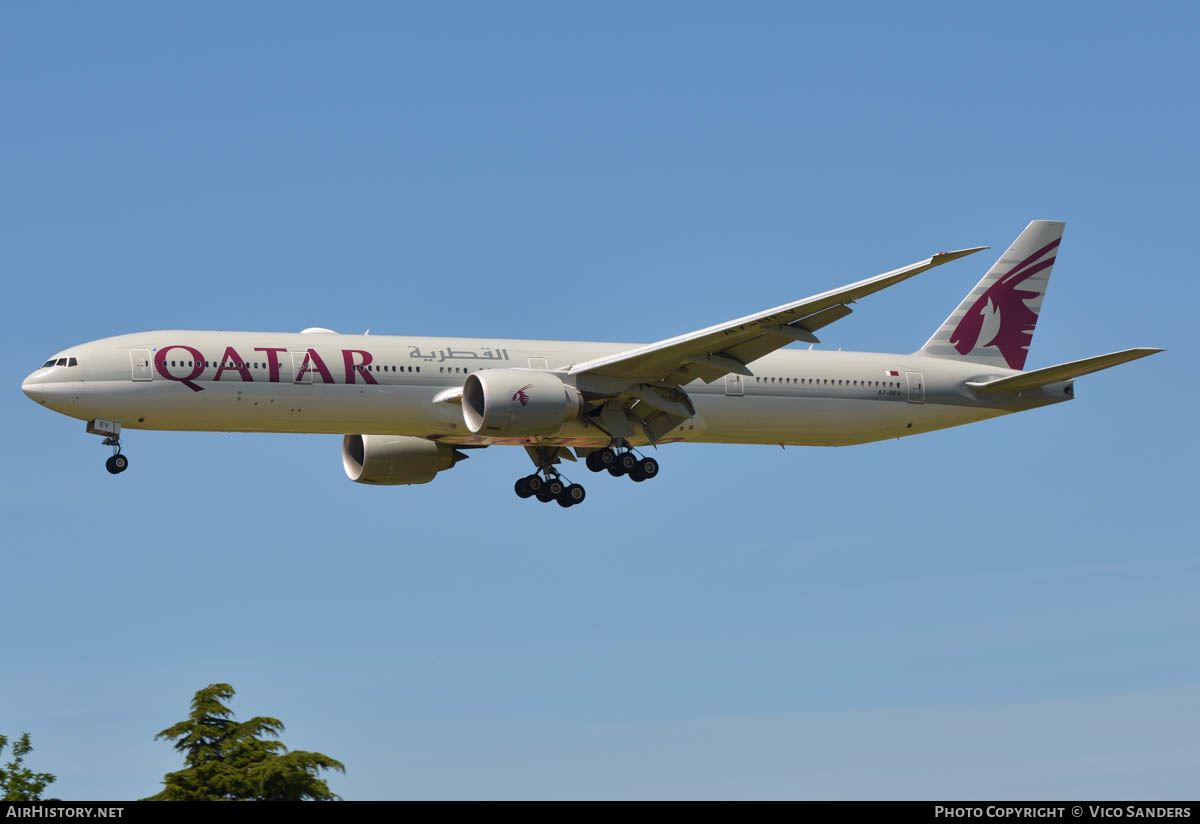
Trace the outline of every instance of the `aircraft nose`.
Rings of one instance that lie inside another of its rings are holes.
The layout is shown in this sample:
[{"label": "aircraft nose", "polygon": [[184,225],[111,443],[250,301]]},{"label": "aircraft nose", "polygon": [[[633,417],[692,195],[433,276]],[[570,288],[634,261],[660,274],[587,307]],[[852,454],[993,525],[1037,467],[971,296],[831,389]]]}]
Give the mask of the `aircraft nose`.
[{"label": "aircraft nose", "polygon": [[44,391],[41,383],[28,378],[22,383],[22,391],[32,400],[39,403],[44,403]]}]

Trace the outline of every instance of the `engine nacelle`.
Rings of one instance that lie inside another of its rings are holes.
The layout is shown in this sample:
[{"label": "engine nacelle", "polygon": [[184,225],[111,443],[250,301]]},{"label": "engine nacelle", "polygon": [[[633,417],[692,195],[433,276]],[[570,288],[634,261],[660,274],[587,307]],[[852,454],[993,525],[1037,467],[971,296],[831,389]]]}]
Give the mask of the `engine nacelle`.
[{"label": "engine nacelle", "polygon": [[380,485],[422,484],[431,481],[439,471],[448,469],[468,456],[449,446],[419,437],[388,435],[344,435],[342,451],[344,469],[348,477],[355,482]]},{"label": "engine nacelle", "polygon": [[566,384],[554,374],[536,370],[502,369],[486,369],[469,374],[464,384],[462,399],[463,414],[466,425],[473,434],[498,437],[548,435],[559,431],[565,423],[580,417],[581,397],[577,389]]}]

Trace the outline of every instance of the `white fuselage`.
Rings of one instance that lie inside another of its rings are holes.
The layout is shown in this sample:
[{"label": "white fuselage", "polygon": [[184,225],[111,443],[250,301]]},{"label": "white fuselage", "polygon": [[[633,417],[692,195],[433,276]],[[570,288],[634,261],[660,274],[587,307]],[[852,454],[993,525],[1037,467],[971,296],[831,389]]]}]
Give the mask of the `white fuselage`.
[{"label": "white fuselage", "polygon": [[[206,331],[155,331],[102,339],[65,350],[54,359],[75,359],[76,366],[43,366],[28,377],[22,387],[33,400],[70,417],[114,421],[129,429],[410,435],[458,444],[534,444],[589,447],[608,445],[608,435],[579,421],[568,422],[557,432],[539,437],[499,438],[474,435],[466,428],[456,396],[468,374],[490,368],[564,370],[572,364],[630,349],[631,344],[518,340]],[[697,413],[659,440],[672,441],[806,445],[848,445],[926,432],[1070,399],[1060,384],[1015,396],[990,397],[973,392],[965,382],[1008,376],[1017,372],[959,360],[913,355],[782,349],[752,363],[752,378],[731,374],[708,385],[698,380],[685,386]]]}]

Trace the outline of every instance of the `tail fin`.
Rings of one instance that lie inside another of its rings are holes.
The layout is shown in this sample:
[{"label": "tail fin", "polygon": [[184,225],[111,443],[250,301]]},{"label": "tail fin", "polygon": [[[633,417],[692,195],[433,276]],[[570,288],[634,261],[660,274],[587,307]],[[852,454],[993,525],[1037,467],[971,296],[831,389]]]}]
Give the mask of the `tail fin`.
[{"label": "tail fin", "polygon": [[1031,222],[918,353],[925,355],[959,359],[1018,370],[1023,369],[1065,224],[1057,221],[1036,220]]}]

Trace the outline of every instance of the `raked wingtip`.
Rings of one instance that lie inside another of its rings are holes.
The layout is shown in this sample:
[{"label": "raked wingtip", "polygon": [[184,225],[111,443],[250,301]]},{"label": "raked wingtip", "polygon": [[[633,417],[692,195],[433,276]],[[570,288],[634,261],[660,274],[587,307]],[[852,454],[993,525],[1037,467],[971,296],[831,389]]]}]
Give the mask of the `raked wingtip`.
[{"label": "raked wingtip", "polygon": [[939,262],[945,262],[967,256],[990,248],[989,246],[979,246],[964,249],[942,252],[932,256],[933,260]]}]

